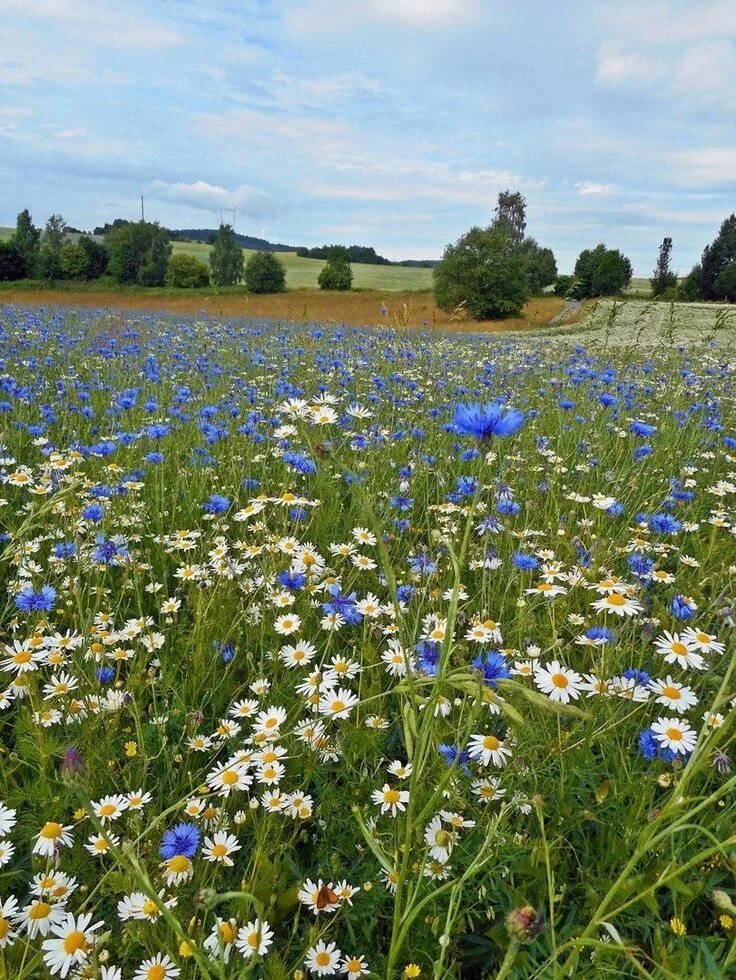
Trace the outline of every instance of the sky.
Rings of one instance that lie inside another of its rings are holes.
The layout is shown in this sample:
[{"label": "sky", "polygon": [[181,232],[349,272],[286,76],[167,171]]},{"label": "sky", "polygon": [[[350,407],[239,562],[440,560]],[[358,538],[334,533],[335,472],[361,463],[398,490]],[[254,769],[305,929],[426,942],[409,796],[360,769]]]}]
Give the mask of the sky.
[{"label": "sky", "polygon": [[0,225],[13,225],[18,211],[27,206],[39,225],[55,211],[83,230],[119,216],[136,218],[144,195],[146,217],[171,227],[216,227],[221,215],[240,232],[294,245],[367,244],[390,258],[433,258],[472,225],[488,225],[500,189],[520,190],[527,199],[527,232],[554,250],[561,271],[571,271],[579,250],[603,242],[628,254],[638,275],[650,275],[663,236],[674,238],[673,267],[686,273],[736,204],[736,0],[425,0],[196,0],[0,0]]}]

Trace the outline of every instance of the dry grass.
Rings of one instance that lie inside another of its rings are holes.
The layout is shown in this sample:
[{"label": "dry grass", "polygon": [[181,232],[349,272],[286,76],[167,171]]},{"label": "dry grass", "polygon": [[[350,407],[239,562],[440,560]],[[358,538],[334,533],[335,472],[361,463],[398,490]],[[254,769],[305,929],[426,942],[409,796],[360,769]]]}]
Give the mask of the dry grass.
[{"label": "dry grass", "polygon": [[512,332],[542,327],[564,307],[564,301],[556,297],[533,298],[526,306],[523,317],[481,323],[459,319],[436,309],[431,292],[397,292],[361,291],[346,293],[331,293],[308,289],[290,290],[282,294],[260,296],[252,295],[174,295],[160,296],[131,292],[39,289],[35,290],[6,288],[0,294],[0,303],[12,303],[24,306],[51,306],[84,307],[108,310],[129,309],[188,314],[204,313],[218,317],[261,317],[300,322],[341,323],[356,325],[384,325],[403,328],[419,328],[468,332]]}]

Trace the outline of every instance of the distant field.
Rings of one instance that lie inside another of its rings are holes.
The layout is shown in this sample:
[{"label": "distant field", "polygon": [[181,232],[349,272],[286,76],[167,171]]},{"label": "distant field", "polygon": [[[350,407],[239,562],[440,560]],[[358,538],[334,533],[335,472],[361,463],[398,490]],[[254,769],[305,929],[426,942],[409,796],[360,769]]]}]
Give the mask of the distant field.
[{"label": "distant field", "polygon": [[[353,289],[373,289],[389,291],[426,291],[432,287],[432,270],[423,268],[359,264],[353,264]],[[323,260],[302,258],[291,252],[280,252],[276,255],[286,268],[288,289],[317,288],[317,278],[325,263]],[[211,246],[203,243],[173,242],[173,253],[190,254],[207,263]],[[246,260],[253,251],[244,249]]]}]

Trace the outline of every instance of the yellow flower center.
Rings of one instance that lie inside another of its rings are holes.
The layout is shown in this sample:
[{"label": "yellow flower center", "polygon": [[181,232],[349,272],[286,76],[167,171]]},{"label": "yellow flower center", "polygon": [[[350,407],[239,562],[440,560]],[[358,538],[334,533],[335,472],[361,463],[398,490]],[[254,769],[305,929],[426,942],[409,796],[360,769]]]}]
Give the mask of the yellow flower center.
[{"label": "yellow flower center", "polygon": [[663,687],[661,692],[664,697],[674,700],[678,700],[681,696],[681,691],[673,686],[667,685]]},{"label": "yellow flower center", "polygon": [[234,785],[238,780],[238,775],[236,771],[231,769],[225,771],[222,776],[222,780],[223,784],[230,786]]},{"label": "yellow flower center", "polygon": [[613,593],[608,597],[608,601],[610,605],[615,606],[621,606],[625,605],[626,600],[624,596],[618,593]]},{"label": "yellow flower center", "polygon": [[100,808],[99,815],[102,817],[108,817],[113,815],[116,811],[116,805],[109,803],[104,805]]},{"label": "yellow flower center", "polygon": [[40,837],[47,839],[54,840],[61,837],[62,827],[59,823],[53,822],[47,822],[41,832]]},{"label": "yellow flower center", "polygon": [[552,684],[556,687],[562,689],[566,688],[568,686],[569,682],[567,678],[563,673],[557,673],[551,676]]},{"label": "yellow flower center", "polygon": [[398,790],[390,789],[385,792],[385,801],[390,804],[394,804],[398,802],[400,798],[400,794]]},{"label": "yellow flower center", "polygon": [[147,969],[146,976],[146,980],[166,980],[166,967],[161,964],[155,964]]},{"label": "yellow flower center", "polygon": [[331,708],[333,712],[337,712],[345,710],[345,703],[338,699],[332,702]]},{"label": "yellow flower center", "polygon": [[315,961],[316,965],[321,966],[329,966],[331,962],[330,954],[324,951],[321,951],[316,954]]},{"label": "yellow flower center", "polygon": [[144,902],[142,906],[142,910],[146,915],[151,916],[158,916],[159,912],[158,905],[152,899],[148,898]]},{"label": "yellow flower center", "polygon": [[224,857],[227,853],[227,848],[225,844],[221,843],[218,843],[213,846],[212,851],[212,855],[215,857]]},{"label": "yellow flower center", "polygon": [[28,915],[29,919],[36,920],[46,919],[49,914],[51,909],[50,904],[40,901],[33,904],[30,909]]},{"label": "yellow flower center", "polygon": [[87,951],[89,947],[84,931],[75,930],[67,935],[63,941],[63,947],[64,951],[67,955],[71,955],[80,950]]},{"label": "yellow flower center", "polygon": [[235,934],[231,924],[224,922],[220,924],[219,930],[224,944],[232,944],[235,940]]},{"label": "yellow flower center", "polygon": [[498,738],[492,735],[486,735],[483,740],[483,748],[489,750],[494,751],[498,749],[500,745],[500,742]]},{"label": "yellow flower center", "polygon": [[671,648],[672,652],[679,656],[684,656],[688,653],[687,647],[685,644],[676,641],[672,643]]},{"label": "yellow flower center", "polygon": [[169,870],[174,873],[181,873],[187,871],[189,868],[189,859],[182,855],[177,855],[169,860],[168,865]]},{"label": "yellow flower center", "polygon": [[666,731],[667,738],[671,741],[682,741],[683,735],[679,728],[673,727],[669,727]]}]

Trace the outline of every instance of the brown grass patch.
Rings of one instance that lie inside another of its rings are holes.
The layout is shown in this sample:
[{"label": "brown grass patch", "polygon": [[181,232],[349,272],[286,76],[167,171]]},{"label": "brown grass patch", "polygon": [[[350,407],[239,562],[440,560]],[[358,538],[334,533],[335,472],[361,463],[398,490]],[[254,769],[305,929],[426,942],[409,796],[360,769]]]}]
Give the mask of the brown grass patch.
[{"label": "brown grass patch", "polygon": [[238,317],[271,318],[289,321],[431,329],[442,330],[502,332],[526,330],[543,326],[564,307],[564,301],[556,297],[537,297],[526,304],[523,316],[500,321],[479,322],[459,319],[435,307],[432,292],[401,292],[357,291],[346,293],[334,293],[308,289],[290,290],[282,294],[260,296],[239,294],[209,295],[160,295],[132,292],[40,289],[36,290],[4,288],[0,293],[0,303],[12,303],[27,307],[48,306],[86,307],[109,311],[118,310],[160,311],[185,314],[205,314],[216,317]]}]

